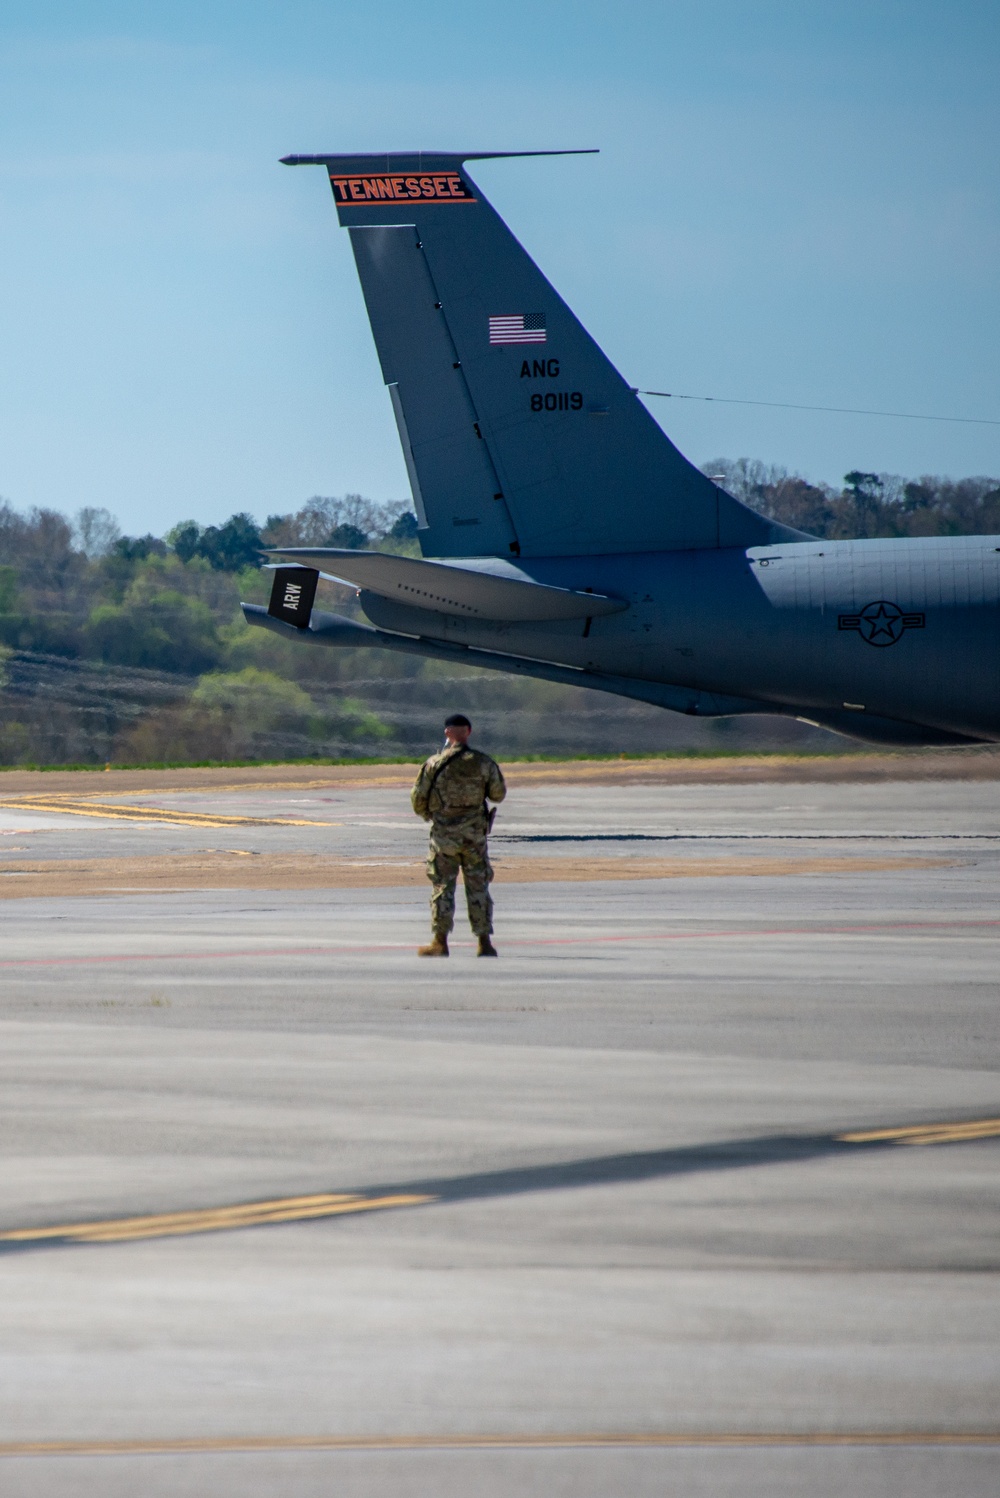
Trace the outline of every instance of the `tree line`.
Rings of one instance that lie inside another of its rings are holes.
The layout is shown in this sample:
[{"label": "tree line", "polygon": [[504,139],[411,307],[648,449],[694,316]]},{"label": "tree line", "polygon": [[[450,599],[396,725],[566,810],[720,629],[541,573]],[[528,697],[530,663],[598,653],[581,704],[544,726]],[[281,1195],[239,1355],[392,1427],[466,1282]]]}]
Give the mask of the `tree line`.
[{"label": "tree line", "polygon": [[0,501],[0,644],[19,649],[191,675],[201,673],[220,663],[239,621],[236,579],[248,574],[247,587],[267,560],[265,547],[302,545],[413,550],[417,519],[405,503],[377,503],[353,493],[342,497],[313,497],[295,513],[269,516],[262,527],[247,513],[235,514],[219,526],[182,521],[162,536],[124,536],[109,511],[85,507],[71,520],[55,510],[37,508],[24,515]]},{"label": "tree line", "polygon": [[780,466],[744,458],[737,460],[718,459],[703,466],[703,471],[721,483],[734,496],[766,516],[828,540],[1000,533],[1000,479],[983,476],[956,479],[934,476],[907,479],[898,475],[854,470],[847,473],[840,488],[808,480]]},{"label": "tree line", "polygon": [[[244,623],[239,601],[266,602],[271,574],[262,571],[268,545],[334,545],[415,551],[416,518],[406,503],[380,504],[352,494],[337,498],[315,496],[294,513],[269,516],[262,527],[247,513],[237,513],[217,527],[184,520],[163,535],[124,536],[111,513],[99,507],[80,510],[72,520],[50,508],[22,513],[0,501],[0,763],[151,762],[380,752],[394,732],[350,687],[350,662],[299,648]],[[341,612],[355,609],[353,594],[329,584]]]},{"label": "tree line", "polygon": [[[451,665],[372,650],[310,650],[245,624],[238,601],[266,602],[271,574],[262,570],[267,546],[369,547],[417,556],[416,518],[407,503],[378,503],[352,494],[311,498],[295,512],[269,515],[261,526],[246,512],[215,526],[184,520],[162,535],[126,536],[107,509],[85,507],[71,519],[51,508],[22,513],[0,500],[0,763],[135,763],[423,752],[436,733],[441,709],[454,706]],[[804,531],[829,538],[1000,533],[1000,481],[989,478],[901,478],[852,470],[837,489],[750,459],[719,460],[703,469],[753,508]],[[462,676],[461,699],[486,722],[493,712],[507,751],[612,751],[622,710],[638,714],[630,734],[647,733],[649,747],[682,742],[682,728],[669,716],[571,688],[471,671]],[[748,747],[758,724],[698,725],[699,744],[721,734]],[[348,615],[358,609],[353,591],[326,582],[324,604]]]}]

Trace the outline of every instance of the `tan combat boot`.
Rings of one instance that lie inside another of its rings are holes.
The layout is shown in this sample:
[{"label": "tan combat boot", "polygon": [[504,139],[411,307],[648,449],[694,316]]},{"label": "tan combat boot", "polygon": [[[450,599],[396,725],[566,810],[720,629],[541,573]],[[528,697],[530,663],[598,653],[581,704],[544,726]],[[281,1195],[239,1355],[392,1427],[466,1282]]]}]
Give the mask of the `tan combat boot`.
[{"label": "tan combat boot", "polygon": [[498,953],[492,943],[490,934],[481,934],[478,938],[478,946],[477,957],[497,957]]},{"label": "tan combat boot", "polygon": [[449,957],[447,934],[442,932],[434,932],[430,944],[418,948],[418,957]]}]

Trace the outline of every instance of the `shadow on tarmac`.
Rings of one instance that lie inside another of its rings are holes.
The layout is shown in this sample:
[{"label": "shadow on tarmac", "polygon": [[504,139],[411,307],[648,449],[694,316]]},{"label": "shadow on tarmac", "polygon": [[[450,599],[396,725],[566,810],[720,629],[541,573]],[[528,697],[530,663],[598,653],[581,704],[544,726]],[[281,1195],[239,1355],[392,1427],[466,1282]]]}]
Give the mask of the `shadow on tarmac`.
[{"label": "shadow on tarmac", "polygon": [[413,1207],[518,1196],[531,1193],[630,1183],[699,1173],[804,1162],[911,1145],[925,1146],[1000,1139],[1000,1117],[975,1118],[874,1129],[835,1134],[776,1135],[641,1152],[626,1153],[459,1176],[355,1188],[347,1193],[292,1197],[209,1208],[182,1209],[150,1216],[7,1230],[0,1234],[0,1254],[48,1247],[210,1231],[230,1231],[388,1207]]}]

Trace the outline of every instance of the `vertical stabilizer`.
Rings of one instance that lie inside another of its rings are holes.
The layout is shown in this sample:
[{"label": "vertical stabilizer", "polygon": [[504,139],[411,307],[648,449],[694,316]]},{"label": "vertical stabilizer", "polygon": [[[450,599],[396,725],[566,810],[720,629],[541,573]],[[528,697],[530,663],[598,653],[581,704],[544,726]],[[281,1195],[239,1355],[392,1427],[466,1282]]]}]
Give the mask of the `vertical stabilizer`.
[{"label": "vertical stabilizer", "polygon": [[465,155],[420,153],[411,155],[290,157],[289,164],[314,163],[327,167],[341,223],[348,226],[381,364],[390,391],[421,523],[420,539],[425,554],[440,556],[490,555],[539,557],[763,544],[791,536],[719,489],[680,454],[496,213],[464,168]]}]

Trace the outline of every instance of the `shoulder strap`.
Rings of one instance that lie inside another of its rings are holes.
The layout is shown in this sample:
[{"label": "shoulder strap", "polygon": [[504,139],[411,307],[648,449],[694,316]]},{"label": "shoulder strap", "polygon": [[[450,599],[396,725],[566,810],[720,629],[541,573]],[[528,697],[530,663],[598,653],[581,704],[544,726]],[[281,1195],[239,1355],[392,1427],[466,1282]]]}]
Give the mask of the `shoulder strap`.
[{"label": "shoulder strap", "polygon": [[442,760],[435,770],[432,776],[427,790],[428,806],[429,807],[430,798],[439,777],[445,768],[456,758],[469,751],[468,746],[463,744],[457,747],[455,751]]}]

